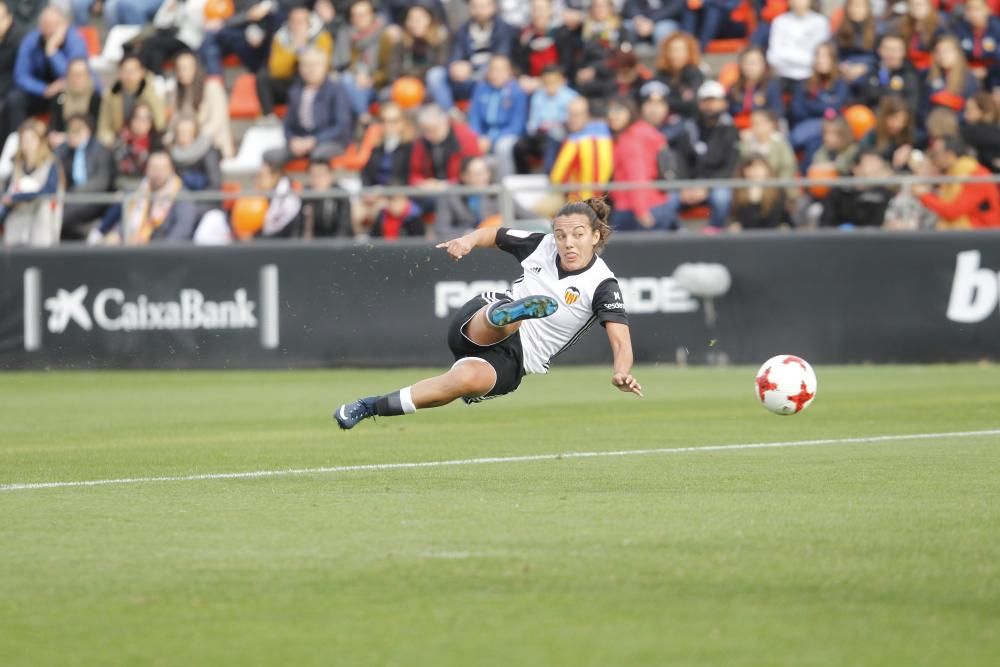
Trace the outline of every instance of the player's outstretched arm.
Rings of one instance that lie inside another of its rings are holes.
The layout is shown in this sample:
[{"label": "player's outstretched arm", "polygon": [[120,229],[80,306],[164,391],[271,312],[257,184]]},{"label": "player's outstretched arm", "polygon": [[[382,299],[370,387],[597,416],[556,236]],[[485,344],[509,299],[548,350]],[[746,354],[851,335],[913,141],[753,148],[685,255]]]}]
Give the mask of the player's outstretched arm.
[{"label": "player's outstretched arm", "polygon": [[635,394],[639,397],[643,397],[641,385],[630,373],[633,362],[629,325],[615,322],[607,322],[605,327],[613,355],[613,364],[614,368],[612,383],[621,391]]},{"label": "player's outstretched arm", "polygon": [[496,247],[496,238],[499,228],[497,227],[490,227],[486,228],[479,228],[461,237],[435,245],[438,248],[445,249],[450,257],[456,261],[461,259],[468,254],[475,248],[491,248]]}]

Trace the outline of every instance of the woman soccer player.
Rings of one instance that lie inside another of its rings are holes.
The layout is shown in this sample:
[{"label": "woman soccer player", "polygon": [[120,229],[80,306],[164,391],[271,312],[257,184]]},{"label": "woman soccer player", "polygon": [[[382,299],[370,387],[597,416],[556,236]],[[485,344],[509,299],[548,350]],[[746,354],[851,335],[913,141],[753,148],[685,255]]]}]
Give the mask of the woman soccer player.
[{"label": "woman soccer player", "polygon": [[456,262],[476,248],[498,248],[517,257],[525,271],[507,293],[487,292],[468,301],[459,311],[449,327],[448,344],[457,360],[448,372],[386,395],[363,398],[340,406],[334,416],[342,429],[350,429],[364,419],[375,416],[393,416],[413,413],[418,409],[442,406],[462,397],[469,404],[515,391],[525,374],[546,374],[552,359],[572,345],[598,320],[605,327],[613,354],[613,384],[622,391],[642,396],[640,383],[630,374],[633,358],[627,318],[617,278],[597,254],[606,243],[611,231],[608,223],[609,207],[601,198],[564,205],[553,220],[551,234],[521,232],[502,228],[483,228],[437,246],[446,250]]}]

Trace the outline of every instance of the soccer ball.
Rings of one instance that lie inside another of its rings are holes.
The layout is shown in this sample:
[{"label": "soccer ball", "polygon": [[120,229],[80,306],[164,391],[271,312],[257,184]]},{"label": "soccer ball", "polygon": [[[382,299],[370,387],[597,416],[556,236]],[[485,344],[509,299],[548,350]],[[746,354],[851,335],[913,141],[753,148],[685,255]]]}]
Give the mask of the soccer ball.
[{"label": "soccer ball", "polygon": [[758,399],[765,408],[778,415],[790,415],[799,413],[809,406],[815,398],[817,390],[817,379],[812,367],[802,358],[792,355],[779,355],[768,360],[761,367],[756,376],[754,390]]}]

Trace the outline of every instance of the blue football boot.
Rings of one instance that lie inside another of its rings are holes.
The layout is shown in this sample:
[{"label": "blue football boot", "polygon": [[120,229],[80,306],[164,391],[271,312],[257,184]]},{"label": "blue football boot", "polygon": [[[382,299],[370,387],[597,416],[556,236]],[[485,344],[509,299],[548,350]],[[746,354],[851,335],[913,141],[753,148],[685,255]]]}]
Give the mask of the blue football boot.
[{"label": "blue football boot", "polygon": [[523,320],[544,318],[553,315],[558,309],[558,304],[556,300],[550,297],[542,295],[533,295],[512,301],[503,301],[492,304],[488,309],[486,313],[488,321],[494,326],[501,327]]}]

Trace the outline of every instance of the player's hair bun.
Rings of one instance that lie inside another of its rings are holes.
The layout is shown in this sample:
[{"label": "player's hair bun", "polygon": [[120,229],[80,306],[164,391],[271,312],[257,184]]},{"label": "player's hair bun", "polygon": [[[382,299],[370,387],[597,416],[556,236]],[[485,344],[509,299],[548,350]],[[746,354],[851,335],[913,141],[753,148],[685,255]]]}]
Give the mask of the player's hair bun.
[{"label": "player's hair bun", "polygon": [[603,198],[592,197],[583,202],[592,209],[600,221],[607,223],[609,219],[611,210],[606,200]]}]

